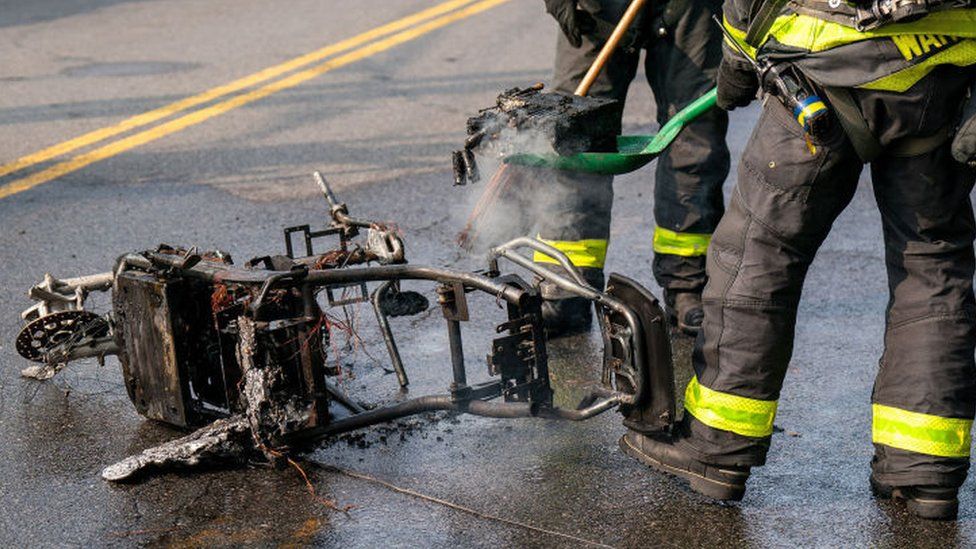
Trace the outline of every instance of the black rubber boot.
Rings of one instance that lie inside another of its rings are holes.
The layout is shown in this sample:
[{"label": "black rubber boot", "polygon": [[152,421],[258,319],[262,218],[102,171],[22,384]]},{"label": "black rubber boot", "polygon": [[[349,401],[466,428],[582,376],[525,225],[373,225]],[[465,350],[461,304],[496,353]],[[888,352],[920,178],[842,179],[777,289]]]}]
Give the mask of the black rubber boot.
[{"label": "black rubber boot", "polygon": [[931,520],[956,520],[958,513],[958,488],[927,486],[893,486],[882,483],[872,474],[870,478],[871,489],[875,496],[884,499],[891,499],[905,502],[907,509],[913,514],[921,518]]},{"label": "black rubber boot", "polygon": [[749,467],[717,466],[703,463],[695,459],[682,449],[681,445],[668,438],[655,438],[630,431],[619,440],[619,447],[628,455],[658,471],[672,475],[688,482],[692,490],[712,499],[724,501],[738,501],[743,498],[749,473]]},{"label": "black rubber boot", "polygon": [[690,336],[696,336],[701,329],[704,316],[700,293],[694,292],[677,292],[665,291],[665,303],[667,311],[673,325],[678,327],[682,332]]},{"label": "black rubber boot", "polygon": [[[547,334],[550,339],[570,336],[590,331],[593,320],[593,307],[591,302],[585,298],[575,297],[561,289],[544,281],[540,286],[544,301],[542,307],[543,322],[547,330]],[[602,269],[586,268],[578,269],[585,280],[593,287],[602,291],[604,284],[604,274]],[[571,278],[561,266],[545,264],[545,268],[566,277]]]}]

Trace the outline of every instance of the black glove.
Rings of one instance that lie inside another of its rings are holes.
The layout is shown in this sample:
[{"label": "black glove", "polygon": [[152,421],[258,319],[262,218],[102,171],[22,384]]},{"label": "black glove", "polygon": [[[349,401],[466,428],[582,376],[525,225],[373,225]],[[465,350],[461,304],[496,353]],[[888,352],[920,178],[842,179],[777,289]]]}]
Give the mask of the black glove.
[{"label": "black glove", "polygon": [[964,108],[961,124],[951,145],[951,152],[954,159],[971,167],[976,168],[976,92],[976,85],[966,101]]},{"label": "black glove", "polygon": [[578,49],[582,44],[582,36],[592,31],[595,26],[595,22],[590,14],[577,8],[576,0],[545,0],[546,10],[558,23],[562,31],[572,46]]},{"label": "black glove", "polygon": [[719,65],[717,81],[717,106],[726,111],[730,111],[738,107],[745,107],[755,99],[760,86],[757,75],[752,66],[745,61],[731,58],[727,52]]}]

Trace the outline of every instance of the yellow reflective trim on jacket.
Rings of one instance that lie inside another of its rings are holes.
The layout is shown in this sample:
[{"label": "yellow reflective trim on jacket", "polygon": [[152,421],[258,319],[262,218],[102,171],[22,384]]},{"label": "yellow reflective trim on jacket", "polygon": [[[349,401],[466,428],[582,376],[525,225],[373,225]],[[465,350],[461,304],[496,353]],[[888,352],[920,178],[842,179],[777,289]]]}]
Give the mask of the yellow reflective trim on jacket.
[{"label": "yellow reflective trim on jacket", "polygon": [[970,431],[974,421],[968,419],[948,418],[904,410],[880,404],[872,405],[873,417],[872,439],[874,443],[928,455],[944,457],[968,457],[970,453],[971,438]]},{"label": "yellow reflective trim on jacket", "polygon": [[707,248],[711,239],[712,234],[690,233],[680,233],[659,227],[655,227],[653,238],[653,250],[657,253],[690,257],[701,256],[707,254]]},{"label": "yellow reflective trim on jacket", "polygon": [[967,66],[976,64],[976,40],[966,40],[953,46],[930,57],[922,62],[889,75],[864,84],[858,87],[866,89],[902,92],[907,90],[939,65],[946,65]]},{"label": "yellow reflective trim on jacket", "polygon": [[[589,239],[570,241],[547,240],[540,237],[539,240],[548,244],[563,252],[574,266],[581,267],[604,268],[608,245],[608,239]],[[537,250],[533,256],[533,261],[538,263],[559,264],[557,260]]]},{"label": "yellow reflective trim on jacket", "polygon": [[766,437],[772,434],[777,405],[777,401],[753,399],[713,390],[702,386],[694,376],[686,388],[684,405],[686,410],[701,422],[713,428],[750,437]]},{"label": "yellow reflective trim on jacket", "polygon": [[[755,59],[756,55],[756,49],[747,43],[745,40],[747,32],[736,27],[726,18],[723,15],[723,25],[731,36],[738,44],[751,58]],[[730,38],[726,35],[725,40],[734,51],[738,51]]]},{"label": "yellow reflective trim on jacket", "polygon": [[887,38],[903,35],[940,35],[961,38],[976,38],[976,9],[950,10],[933,13],[917,21],[887,25],[877,29],[862,32],[852,27],[802,14],[789,14],[778,17],[760,43],[764,43],[771,36],[781,44],[812,52],[818,52],[861,41],[879,38]]}]

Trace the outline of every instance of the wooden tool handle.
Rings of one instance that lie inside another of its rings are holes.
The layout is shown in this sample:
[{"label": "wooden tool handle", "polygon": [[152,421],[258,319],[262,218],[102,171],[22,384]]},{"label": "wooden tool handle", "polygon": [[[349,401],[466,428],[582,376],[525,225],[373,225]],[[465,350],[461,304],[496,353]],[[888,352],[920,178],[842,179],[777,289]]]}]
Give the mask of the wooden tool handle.
[{"label": "wooden tool handle", "polygon": [[603,47],[574,92],[577,96],[586,96],[601,71],[640,12],[647,0],[632,0],[613,32]]}]

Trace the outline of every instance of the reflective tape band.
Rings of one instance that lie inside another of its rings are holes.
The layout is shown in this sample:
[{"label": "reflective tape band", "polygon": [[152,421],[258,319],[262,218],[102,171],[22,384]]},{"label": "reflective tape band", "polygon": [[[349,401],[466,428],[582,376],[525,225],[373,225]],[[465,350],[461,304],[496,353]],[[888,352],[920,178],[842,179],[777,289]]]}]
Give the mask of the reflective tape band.
[{"label": "reflective tape band", "polygon": [[868,89],[886,91],[903,92],[907,90],[937,67],[941,65],[969,66],[976,63],[976,40],[965,40],[938,53],[921,62],[884,77],[879,78],[858,87]]},{"label": "reflective tape band", "polygon": [[[817,53],[859,42],[884,38],[892,40],[905,58],[903,63],[883,63],[878,66],[878,74],[866,75],[871,79],[854,87],[885,91],[904,92],[939,65],[971,66],[976,63],[976,47],[973,43],[976,38],[976,9],[950,9],[931,13],[915,21],[889,24],[869,31],[860,31],[850,26],[806,14],[790,13],[779,16],[759,43],[763,44],[771,37],[783,47]],[[733,32],[733,27],[726,22],[726,27],[740,44],[746,46],[742,31]],[[945,50],[929,57],[928,54],[932,48]],[[755,50],[747,49],[751,57],[755,55]]]},{"label": "reflective tape band", "polygon": [[960,38],[976,38],[976,9],[957,9],[932,13],[919,20],[910,22],[891,24],[869,31],[859,31],[852,27],[807,15],[793,13],[779,16],[761,42],[771,37],[782,45],[813,52],[823,51],[856,42],[878,38],[888,38],[901,35],[936,35]]},{"label": "reflective tape band", "polygon": [[968,457],[970,453],[971,438],[970,431],[974,420],[954,418],[948,418],[909,411],[874,403],[872,407],[873,415],[872,439],[874,443],[923,454],[944,457]]},{"label": "reflective tape band", "polygon": [[655,227],[653,238],[653,249],[656,253],[692,257],[705,255],[712,236],[711,234],[692,233],[680,233],[659,227]]},{"label": "reflective tape band", "polygon": [[723,26],[728,31],[732,38],[726,36],[725,40],[734,51],[738,51],[734,44],[730,43],[733,38],[749,57],[755,59],[756,55],[756,49],[745,41],[746,35],[747,35],[746,31],[736,28],[727,18],[723,16]]},{"label": "reflective tape band", "polygon": [[777,401],[753,399],[713,390],[699,384],[697,377],[693,377],[686,388],[684,405],[686,410],[702,423],[713,428],[749,437],[766,437],[772,434],[777,405]]},{"label": "reflective tape band", "polygon": [[[608,239],[589,239],[570,241],[547,240],[539,237],[540,240],[556,248],[565,254],[573,265],[579,267],[604,268],[608,245]],[[537,250],[532,258],[535,263],[559,264],[557,260]]]}]

